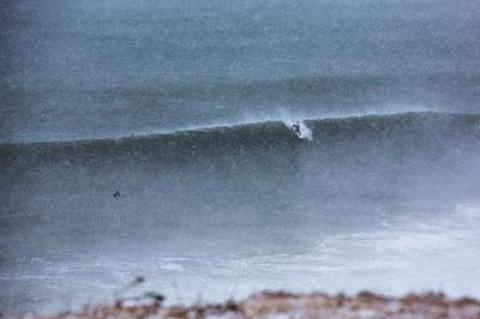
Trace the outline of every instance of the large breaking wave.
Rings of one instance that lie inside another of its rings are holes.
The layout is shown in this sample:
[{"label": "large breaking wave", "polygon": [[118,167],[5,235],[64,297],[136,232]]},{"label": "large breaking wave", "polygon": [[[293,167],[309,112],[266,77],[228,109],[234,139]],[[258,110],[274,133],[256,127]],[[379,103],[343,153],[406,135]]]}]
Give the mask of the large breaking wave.
[{"label": "large breaking wave", "polygon": [[[280,254],[289,260],[294,255],[307,256],[329,237],[378,229],[407,220],[430,222],[448,214],[459,205],[474,203],[480,198],[480,114],[405,113],[400,114],[305,120],[304,124],[312,130],[313,140],[299,139],[283,120],[121,138],[60,142],[0,145],[0,196],[3,200],[0,206],[0,266],[13,270],[28,256],[39,257],[39,264],[28,264],[35,274],[39,268],[56,269],[50,260],[77,260],[77,256],[89,256],[79,264],[88,265],[95,259],[102,265],[106,259],[121,260],[122,275],[124,260],[133,260],[129,275],[137,270],[138,260],[147,260],[146,274],[159,273],[153,284],[163,288],[170,275],[157,269],[163,265],[158,261],[173,256],[188,257],[192,262],[178,277],[188,281],[207,270],[197,262],[214,260],[229,261],[232,255],[262,256],[270,261]],[[345,248],[342,243],[338,252],[330,252],[336,257],[329,264],[335,270]],[[256,266],[250,266],[252,278],[260,274]],[[81,275],[69,273],[68,277],[84,281]],[[319,264],[310,267],[322,267],[321,257],[313,254]],[[22,278],[23,274],[13,271],[12,278]],[[359,247],[356,242],[347,247]]]},{"label": "large breaking wave", "polygon": [[[155,134],[134,135],[122,137],[82,140],[23,143],[0,144],[0,149],[3,155],[11,155],[17,152],[45,152],[52,156],[82,154],[89,156],[98,153],[123,150],[125,151],[155,153],[169,153],[175,150],[181,153],[186,152],[192,153],[209,151],[218,152],[222,150],[264,147],[270,148],[285,145],[295,145],[301,142],[289,127],[295,120],[290,119],[281,121],[269,121],[226,126],[215,126]],[[480,114],[421,112],[410,112],[397,114],[371,114],[363,116],[348,116],[337,118],[315,119],[302,120],[312,132],[317,144],[321,144],[332,138],[343,138],[368,135],[372,138],[394,138],[404,142],[415,136],[419,138],[442,136],[447,141],[457,134],[462,133],[467,133],[466,138],[478,138],[480,133]]]}]

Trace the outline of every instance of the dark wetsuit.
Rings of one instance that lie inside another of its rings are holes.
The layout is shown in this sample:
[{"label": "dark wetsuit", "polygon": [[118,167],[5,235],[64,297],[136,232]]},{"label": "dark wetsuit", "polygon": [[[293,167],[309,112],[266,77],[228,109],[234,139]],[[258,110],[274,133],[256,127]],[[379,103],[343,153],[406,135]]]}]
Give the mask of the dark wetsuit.
[{"label": "dark wetsuit", "polygon": [[301,131],[300,126],[299,124],[293,124],[291,127],[294,132],[299,136],[301,136],[302,135]]}]

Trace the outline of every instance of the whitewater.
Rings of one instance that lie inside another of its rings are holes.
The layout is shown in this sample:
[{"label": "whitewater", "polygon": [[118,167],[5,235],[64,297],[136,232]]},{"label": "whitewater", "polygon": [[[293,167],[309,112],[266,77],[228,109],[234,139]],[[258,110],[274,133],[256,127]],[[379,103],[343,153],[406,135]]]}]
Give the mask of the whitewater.
[{"label": "whitewater", "polygon": [[[321,291],[352,293],[368,289],[393,296],[441,289],[451,296],[480,295],[480,208],[480,12],[478,1],[410,0],[368,1],[357,0],[241,1],[46,1],[7,0],[0,2],[0,312],[8,314],[34,311],[49,312],[81,307],[88,303],[111,302],[121,290],[131,297],[153,291],[166,295],[168,303],[202,303],[242,297],[261,290]],[[139,276],[146,278],[143,283],[124,290]]]}]

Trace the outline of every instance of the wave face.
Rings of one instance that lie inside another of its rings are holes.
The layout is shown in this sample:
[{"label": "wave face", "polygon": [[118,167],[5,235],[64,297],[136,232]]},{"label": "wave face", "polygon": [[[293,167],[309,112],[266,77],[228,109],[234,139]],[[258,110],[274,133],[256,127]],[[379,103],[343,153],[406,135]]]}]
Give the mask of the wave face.
[{"label": "wave face", "polygon": [[[80,305],[91,296],[107,295],[127,277],[142,274],[152,275],[151,289],[172,290],[171,278],[175,278],[185,287],[201,288],[205,281],[211,282],[214,291],[210,297],[221,296],[233,281],[253,282],[239,290],[248,292],[255,288],[298,288],[293,281],[277,281],[275,275],[289,273],[287,268],[265,268],[269,260],[305,270],[301,277],[310,281],[326,269],[337,276],[342,268],[359,261],[341,238],[358,238],[351,245],[366,254],[377,254],[372,250],[388,233],[402,231],[394,227],[416,229],[412,236],[421,234],[419,223],[442,220],[458,206],[476,202],[480,195],[480,114],[406,113],[303,121],[313,134],[313,140],[299,139],[284,122],[267,122],[145,136],[68,142],[4,144],[0,146],[1,172],[0,193],[3,200],[0,211],[2,286],[0,301],[13,309],[61,307],[63,298],[55,297],[62,293],[72,294]],[[403,279],[412,275],[406,266],[389,268],[389,263],[355,265],[364,278],[371,267],[385,270],[385,274]],[[408,260],[412,257],[392,240],[387,245]],[[458,218],[457,222],[477,225],[477,219],[468,214]],[[22,294],[33,300],[19,306],[10,302]],[[454,264],[449,269],[456,273],[470,270]],[[433,272],[424,285],[429,286],[438,278]],[[361,233],[376,231],[371,239],[363,239]],[[29,293],[22,290],[21,280],[29,282]],[[94,276],[97,284],[95,290],[87,284]],[[327,287],[342,289],[342,280]],[[39,293],[51,282],[51,293]],[[389,262],[385,251],[377,258]],[[214,264],[226,271],[220,277]],[[362,239],[368,243],[374,246],[359,246]],[[346,274],[345,279],[362,284]],[[473,258],[472,267],[479,264],[478,259]],[[427,257],[432,246],[425,246]],[[318,252],[320,242],[326,250]],[[234,270],[240,264],[247,268]]]},{"label": "wave face", "polygon": [[334,117],[373,113],[393,113],[431,111],[446,112],[477,112],[478,108],[480,74],[445,74],[441,73],[415,76],[361,75],[304,76],[290,79],[263,81],[235,84],[202,83],[193,85],[165,85],[158,88],[127,88],[76,90],[59,88],[32,92],[20,89],[9,91],[5,104],[0,106],[3,116],[3,129],[0,133],[0,143],[50,142],[58,140],[106,139],[133,134],[137,135],[160,131],[176,131],[191,127],[213,126],[217,123],[236,123],[272,120],[284,117],[309,118]]},{"label": "wave face", "polygon": [[[415,198],[426,204],[434,206],[452,196],[467,196],[477,194],[479,148],[480,115],[425,113],[409,113],[396,115],[304,121],[313,132],[313,141],[301,140],[282,122],[271,122],[129,138],[71,142],[3,145],[0,149],[3,177],[1,184],[3,198],[7,198],[1,212],[7,222],[1,229],[15,235],[23,217],[34,220],[35,230],[44,240],[39,242],[33,235],[27,242],[17,241],[15,246],[26,245],[20,250],[53,247],[70,239],[87,249],[92,241],[99,244],[112,239],[102,237],[118,236],[127,241],[131,239],[129,228],[131,223],[144,230],[138,236],[147,239],[153,225],[188,225],[202,232],[205,227],[218,227],[217,221],[262,224],[285,219],[287,224],[298,214],[325,218],[330,221],[346,227],[369,218],[368,205],[393,205],[398,201]],[[43,227],[56,229],[63,240],[56,243],[41,235]],[[95,235],[85,242],[73,238],[87,236],[84,229],[96,229]],[[124,207],[111,196],[118,189],[128,205]],[[101,227],[113,228],[102,235]],[[349,209],[359,204],[355,214]],[[118,221],[113,224],[108,221],[112,218]],[[55,216],[69,216],[57,220]]]},{"label": "wave face", "polygon": [[[477,137],[475,128],[478,123],[480,115],[426,112],[355,116],[348,117],[298,121],[290,119],[281,121],[270,121],[229,126],[208,127],[157,134],[86,140],[60,141],[27,143],[0,144],[0,150],[5,159],[26,154],[34,159],[51,160],[56,159],[73,161],[86,159],[99,161],[109,157],[128,157],[133,160],[155,155],[159,165],[163,162],[175,162],[180,159],[200,155],[211,158],[222,155],[234,154],[239,151],[248,152],[261,148],[266,150],[265,156],[269,154],[269,150],[285,150],[303,147],[313,150],[342,138],[354,139],[366,135],[378,142],[379,137],[402,143],[395,146],[407,149],[416,144],[404,144],[411,139],[438,137],[440,133],[446,143],[453,138],[452,126],[460,132],[470,129],[472,134],[469,138]],[[302,124],[303,129],[313,131],[311,143],[306,146],[298,141],[298,137],[288,127],[297,122]],[[315,136],[317,141],[313,142]]]}]

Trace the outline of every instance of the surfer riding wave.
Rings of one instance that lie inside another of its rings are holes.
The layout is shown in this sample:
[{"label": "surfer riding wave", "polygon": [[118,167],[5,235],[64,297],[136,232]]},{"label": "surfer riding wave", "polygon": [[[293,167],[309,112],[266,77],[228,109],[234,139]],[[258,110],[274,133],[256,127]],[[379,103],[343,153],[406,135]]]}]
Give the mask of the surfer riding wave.
[{"label": "surfer riding wave", "polygon": [[285,123],[289,129],[293,131],[300,139],[306,139],[310,141],[314,140],[313,139],[312,131],[306,125],[302,120],[297,120],[289,123],[285,122]]}]

